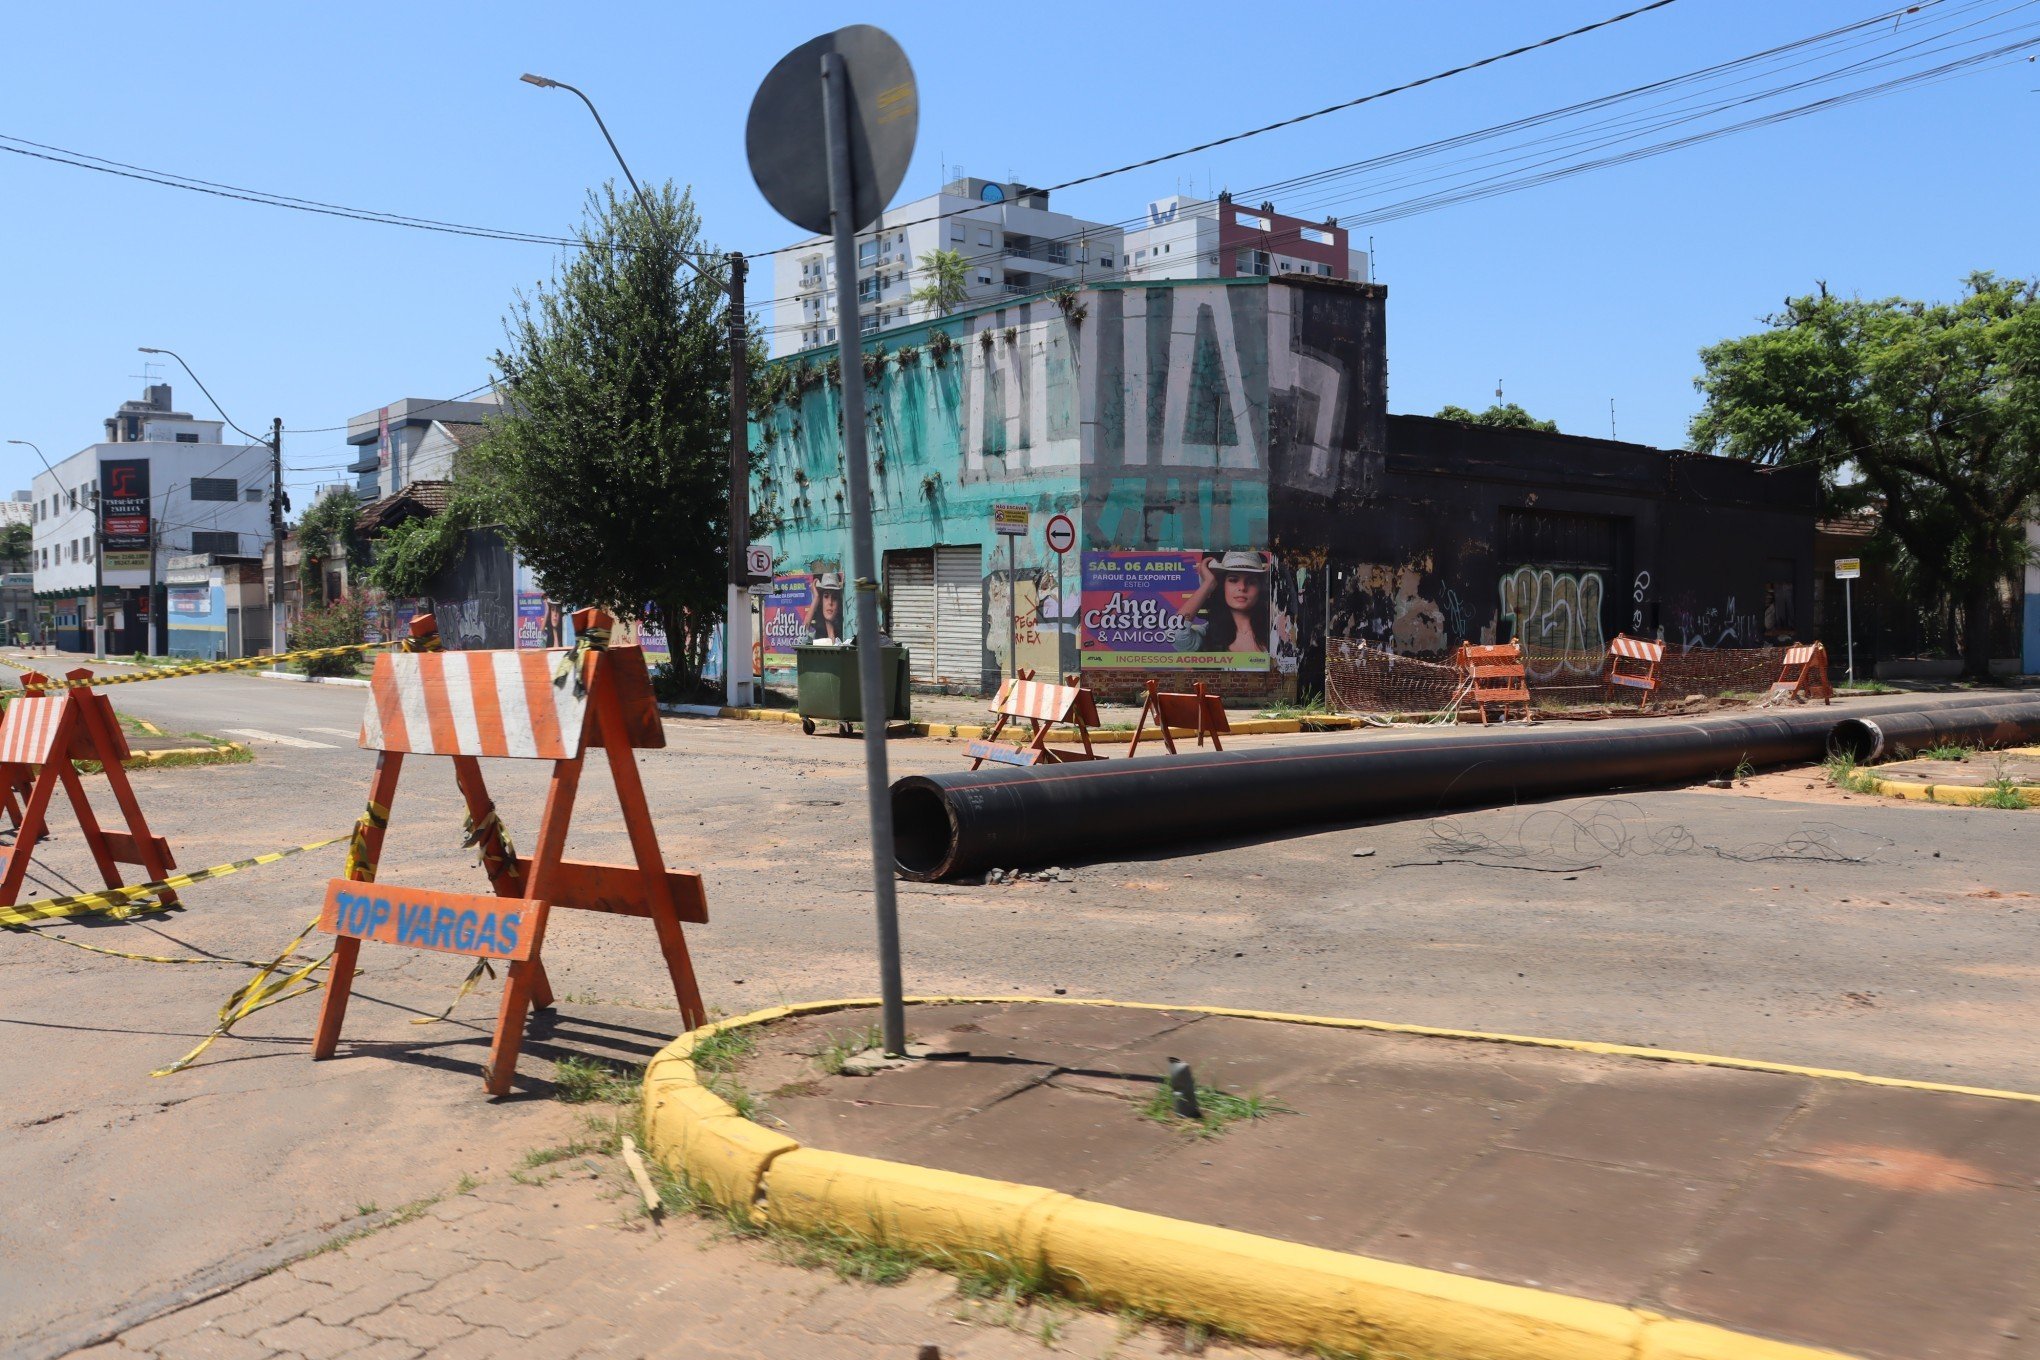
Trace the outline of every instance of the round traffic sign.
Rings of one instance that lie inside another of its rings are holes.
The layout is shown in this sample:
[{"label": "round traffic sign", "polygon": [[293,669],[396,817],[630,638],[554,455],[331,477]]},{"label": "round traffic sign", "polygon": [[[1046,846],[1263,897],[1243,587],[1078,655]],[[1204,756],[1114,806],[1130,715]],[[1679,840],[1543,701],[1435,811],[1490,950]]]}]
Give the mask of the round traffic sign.
[{"label": "round traffic sign", "polygon": [[860,23],[819,36],[788,53],[771,69],[756,93],[747,119],[746,140],[750,169],[761,193],[785,218],[822,236],[832,232],[822,57],[832,51],[841,55],[848,78],[849,154],[853,192],[851,230],[860,230],[878,218],[902,183],[915,145],[918,125],[918,96],[911,65],[897,42],[882,29]]},{"label": "round traffic sign", "polygon": [[1066,553],[1074,547],[1076,540],[1076,529],[1072,520],[1066,514],[1058,513],[1048,520],[1045,532],[1047,545],[1054,553],[1061,554]]}]

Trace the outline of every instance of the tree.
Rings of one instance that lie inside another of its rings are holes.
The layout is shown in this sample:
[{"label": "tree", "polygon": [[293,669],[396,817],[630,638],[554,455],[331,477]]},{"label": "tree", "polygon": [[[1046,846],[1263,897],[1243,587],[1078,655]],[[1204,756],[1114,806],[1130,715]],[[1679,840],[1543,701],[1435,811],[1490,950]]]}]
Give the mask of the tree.
[{"label": "tree", "polygon": [[[709,628],[725,613],[730,355],[720,256],[701,243],[699,219],[689,195],[667,184],[656,190],[649,215],[635,199],[619,200],[613,183],[588,196],[578,246],[531,297],[520,292],[505,323],[507,344],[493,356],[506,404],[456,481],[479,500],[478,522],[496,522],[551,595],[664,626],[682,679],[693,684],[707,654]],[[711,257],[710,279],[700,279],[681,257]]]},{"label": "tree", "polygon": [[12,571],[29,570],[32,555],[33,527],[29,521],[23,520],[8,522],[0,531],[0,567]]},{"label": "tree", "polygon": [[1900,573],[1928,598],[1948,598],[1961,607],[1964,672],[1975,679],[1988,676],[1990,611],[2003,583],[2027,560],[2023,526],[2040,496],[2040,284],[1979,272],[1965,282],[1965,294],[1952,303],[1835,297],[1822,284],[1816,294],[1788,299],[1764,331],[1702,349],[1704,406],[1691,425],[1695,446],[1766,464],[1811,464],[1819,469],[1834,509],[1875,508],[1883,536],[1901,554]]},{"label": "tree", "polygon": [[362,506],[353,492],[343,485],[331,488],[304,512],[294,530],[300,549],[298,572],[300,588],[307,609],[324,600],[323,561],[337,554],[344,555],[355,570],[360,567],[361,553],[355,526]]},{"label": "tree", "polygon": [[1476,413],[1466,408],[1449,404],[1437,412],[1436,418],[1490,427],[1520,429],[1551,433],[1559,433],[1558,426],[1554,421],[1536,419],[1519,405],[1512,403],[1493,405],[1483,412]]},{"label": "tree", "polygon": [[946,316],[966,300],[968,289],[968,267],[964,256],[958,251],[939,248],[920,256],[918,268],[929,280],[910,294],[913,300],[924,304],[937,314]]}]

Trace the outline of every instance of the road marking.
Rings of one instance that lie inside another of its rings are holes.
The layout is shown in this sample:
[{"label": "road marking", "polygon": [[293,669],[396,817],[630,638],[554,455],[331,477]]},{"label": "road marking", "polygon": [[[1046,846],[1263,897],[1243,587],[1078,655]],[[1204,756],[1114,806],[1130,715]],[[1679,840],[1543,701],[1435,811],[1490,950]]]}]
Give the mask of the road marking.
[{"label": "road marking", "polygon": [[302,730],[341,737],[350,743],[358,741],[360,731],[358,727],[347,729],[340,729],[313,725],[307,726]]},{"label": "road marking", "polygon": [[224,729],[229,734],[294,747],[312,749],[333,749],[332,744],[283,735],[257,729]]}]

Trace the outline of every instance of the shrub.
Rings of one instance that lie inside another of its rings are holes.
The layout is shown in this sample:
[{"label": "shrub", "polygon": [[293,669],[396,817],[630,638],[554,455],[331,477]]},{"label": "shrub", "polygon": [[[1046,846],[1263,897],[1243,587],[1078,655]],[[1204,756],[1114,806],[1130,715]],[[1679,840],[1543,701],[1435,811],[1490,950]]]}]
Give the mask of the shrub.
[{"label": "shrub", "polygon": [[[305,610],[290,638],[291,650],[309,650],[363,643],[366,634],[367,616],[365,603],[361,596],[350,593],[324,607]],[[353,673],[359,653],[291,662],[292,667],[301,673],[316,676],[345,676]]]}]

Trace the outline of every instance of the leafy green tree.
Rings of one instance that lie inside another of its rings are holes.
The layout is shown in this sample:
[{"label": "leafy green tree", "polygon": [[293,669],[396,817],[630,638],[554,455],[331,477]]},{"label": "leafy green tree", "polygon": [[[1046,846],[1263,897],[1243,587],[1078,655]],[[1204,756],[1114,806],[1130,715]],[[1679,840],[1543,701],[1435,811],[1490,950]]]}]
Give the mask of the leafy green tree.
[{"label": "leafy green tree", "polygon": [[441,513],[408,519],[382,531],[373,541],[373,560],[366,575],[369,584],[391,598],[413,598],[428,595],[432,581],[459,560],[467,531],[472,525],[471,507],[458,500]]},{"label": "leafy green tree", "polygon": [[2040,504],[2040,284],[1979,272],[1966,279],[1964,295],[1950,303],[1836,297],[1826,290],[1788,300],[1766,330],[1702,349],[1704,372],[1695,382],[1705,401],[1691,428],[1695,446],[1767,464],[1810,464],[1819,468],[1834,510],[1875,509],[1883,536],[1900,556],[1899,579],[1913,581],[1924,608],[1949,599],[1961,608],[1964,673],[1979,679],[1988,675],[1990,614],[2001,587],[2027,559],[2023,525]]},{"label": "leafy green tree", "polygon": [[706,657],[709,629],[725,613],[729,354],[726,293],[682,260],[715,258],[704,267],[719,281],[720,256],[701,243],[699,218],[689,195],[667,184],[654,191],[650,214],[634,199],[619,199],[612,183],[590,194],[573,250],[533,295],[519,294],[506,321],[507,344],[493,356],[506,404],[457,481],[480,500],[480,521],[498,524],[553,597],[660,623],[668,631],[674,662],[692,682]]},{"label": "leafy green tree", "polygon": [[910,294],[913,300],[924,304],[936,314],[946,316],[966,300],[968,289],[968,264],[959,251],[939,248],[920,256],[918,267],[928,280]]},{"label": "leafy green tree", "polygon": [[1447,405],[1436,412],[1436,418],[1491,427],[1522,429],[1558,434],[1558,425],[1553,421],[1536,419],[1516,403],[1492,405],[1484,411],[1478,413],[1456,405]]},{"label": "leafy green tree", "polygon": [[298,570],[300,588],[307,608],[322,601],[324,587],[323,562],[334,556],[343,554],[358,571],[363,556],[355,527],[362,506],[350,488],[335,485],[303,513],[294,529],[300,550]]},{"label": "leafy green tree", "polygon": [[32,550],[33,525],[26,521],[9,522],[0,531],[0,568],[12,571],[29,570]]}]

